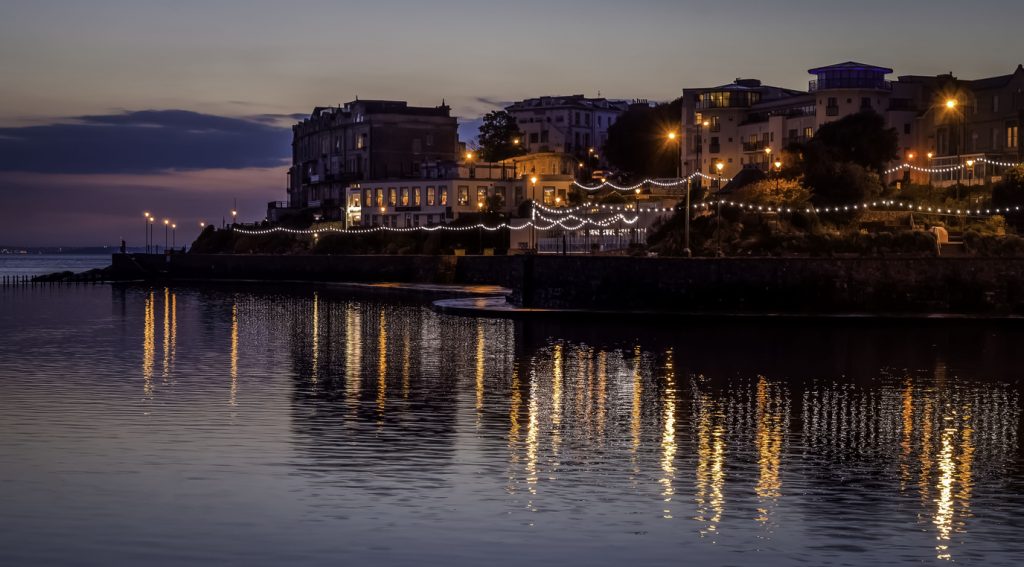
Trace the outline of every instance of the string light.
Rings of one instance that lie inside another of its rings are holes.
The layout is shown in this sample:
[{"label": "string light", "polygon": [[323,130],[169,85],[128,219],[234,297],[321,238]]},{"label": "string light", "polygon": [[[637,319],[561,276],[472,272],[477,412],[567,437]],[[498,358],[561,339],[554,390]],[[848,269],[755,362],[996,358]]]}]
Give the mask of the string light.
[{"label": "string light", "polygon": [[918,205],[913,203],[890,200],[884,200],[844,205],[796,208],[790,207],[774,207],[722,200],[722,201],[711,200],[698,203],[691,206],[695,210],[703,209],[708,210],[717,206],[735,207],[753,212],[774,213],[792,213],[796,212],[815,213],[835,213],[861,210],[884,209],[888,210],[893,209],[915,212],[946,215],[988,216],[1021,212],[1021,206],[980,209],[953,209],[941,207]]},{"label": "string light", "polygon": [[[932,168],[916,166],[908,163],[904,163],[884,171],[882,175],[888,175],[906,169],[924,173],[947,173],[964,169],[969,166],[961,164],[952,166],[938,167],[932,167]],[[986,163],[992,165],[1003,167],[1017,167],[1024,164],[1020,163],[1001,162],[981,157],[973,160],[978,163]]]},{"label": "string light", "polygon": [[[574,181],[575,186],[587,191],[597,191],[607,187],[620,191],[634,191],[639,188],[642,188],[645,184],[649,184],[661,187],[670,187],[682,185],[698,177],[709,180],[718,180],[717,176],[713,176],[707,175],[701,172],[695,172],[688,176],[670,181],[663,181],[649,178],[631,186],[620,186],[608,181],[605,181],[597,185],[590,186]],[[731,181],[731,178],[722,178],[723,181]]]}]

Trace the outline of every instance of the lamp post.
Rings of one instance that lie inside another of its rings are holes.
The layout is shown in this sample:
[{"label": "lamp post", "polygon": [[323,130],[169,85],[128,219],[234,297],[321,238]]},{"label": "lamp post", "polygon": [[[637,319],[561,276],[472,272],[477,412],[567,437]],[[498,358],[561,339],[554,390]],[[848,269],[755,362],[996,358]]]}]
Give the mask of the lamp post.
[{"label": "lamp post", "polygon": [[144,212],[144,246],[147,253],[149,252],[149,242],[148,238],[149,232],[149,224],[150,212]]},{"label": "lamp post", "polygon": [[[684,240],[684,256],[691,257],[692,253],[690,247],[690,200],[691,180],[687,178],[686,182],[685,193]],[[678,156],[677,163],[677,178],[679,183],[682,183],[682,167],[683,163],[682,146],[682,139],[674,131],[668,133],[667,137],[671,141],[678,143],[677,152]]]},{"label": "lamp post", "polygon": [[155,217],[151,215],[149,218],[149,244],[150,244],[148,252],[152,252],[155,247],[154,240],[154,233]]},{"label": "lamp post", "polygon": [[176,223],[172,223],[171,225],[172,243],[172,247],[176,247]]},{"label": "lamp post", "polygon": [[233,228],[236,223],[237,214],[238,214],[237,210],[233,209],[231,212],[232,218],[232,226]]},{"label": "lamp post", "polygon": [[764,151],[766,155],[766,161],[765,170],[770,174],[771,157],[772,149],[769,147],[765,147]]},{"label": "lamp post", "polygon": [[716,193],[718,193],[717,205],[716,222],[717,250],[717,256],[722,256],[721,230],[721,217],[720,213],[721,209],[721,176],[724,165],[721,161],[715,163],[715,167],[717,171],[718,183],[718,187]]},{"label": "lamp post", "polygon": [[479,216],[478,233],[478,246],[479,254],[483,255],[482,239],[483,229],[483,219],[484,201],[478,201],[478,212]]},{"label": "lamp post", "polygon": [[169,232],[169,226],[170,222],[169,219],[164,219],[163,224],[164,222],[165,230],[165,253],[166,253],[168,246],[169,238],[168,240]]},{"label": "lamp post", "polygon": [[531,176],[530,180],[531,184],[531,238],[534,251],[537,249],[536,224],[536,184],[539,179],[535,176]]}]

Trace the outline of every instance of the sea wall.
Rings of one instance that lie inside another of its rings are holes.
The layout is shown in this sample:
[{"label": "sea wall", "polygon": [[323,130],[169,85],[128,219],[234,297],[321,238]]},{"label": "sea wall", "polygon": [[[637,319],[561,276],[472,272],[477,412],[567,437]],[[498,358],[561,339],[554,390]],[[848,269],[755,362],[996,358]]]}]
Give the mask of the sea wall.
[{"label": "sea wall", "polygon": [[689,312],[770,313],[937,313],[1024,314],[1024,258],[746,258],[706,259],[608,257],[524,257],[523,278],[510,299],[523,307],[566,309],[599,309]]},{"label": "sea wall", "polygon": [[403,282],[454,283],[456,258],[449,256],[382,256],[370,255],[348,256],[320,255],[285,255],[173,254],[169,256],[139,254],[119,255],[113,257],[113,271],[121,278],[209,280],[220,279],[283,281],[288,280],[351,282]]},{"label": "sea wall", "polygon": [[183,254],[166,257],[158,255],[114,255],[114,274],[125,279],[239,280],[496,284],[511,288],[510,301],[522,307],[557,309],[652,311],[698,313],[941,313],[1024,314],[1024,258],[930,257],[822,258],[663,258],[583,256],[350,256],[220,255]]}]

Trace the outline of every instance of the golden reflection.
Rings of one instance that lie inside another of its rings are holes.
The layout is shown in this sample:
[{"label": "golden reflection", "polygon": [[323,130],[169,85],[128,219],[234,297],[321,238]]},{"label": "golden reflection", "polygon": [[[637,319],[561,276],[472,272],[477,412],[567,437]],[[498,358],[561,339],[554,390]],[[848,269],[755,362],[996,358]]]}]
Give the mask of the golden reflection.
[{"label": "golden reflection", "polygon": [[538,441],[538,399],[536,373],[531,368],[530,375],[530,380],[528,410],[528,419],[526,441],[526,467],[528,491],[535,496],[537,492],[536,486],[538,478],[537,463]]},{"label": "golden reflection", "polygon": [[387,367],[388,363],[387,358],[388,336],[387,329],[386,310],[382,308],[380,312],[378,334],[378,381],[377,396],[376,400],[379,419],[383,417],[386,401],[386,389]]},{"label": "golden reflection", "polygon": [[175,362],[176,354],[176,331],[177,327],[176,314],[176,294],[172,293],[170,296],[171,309],[170,344],[170,365],[173,366]]},{"label": "golden reflection", "polygon": [[759,470],[759,476],[755,491],[761,503],[757,520],[765,524],[769,518],[769,504],[780,498],[781,492],[780,472],[783,438],[784,440],[785,414],[781,397],[772,395],[767,380],[764,376],[759,376],[756,388],[756,440]]},{"label": "golden reflection", "polygon": [[405,327],[403,334],[402,369],[402,389],[403,399],[408,399],[410,391],[411,363],[411,345],[409,328]]},{"label": "golden reflection", "polygon": [[662,496],[665,503],[663,510],[663,518],[668,519],[673,518],[670,506],[674,492],[673,482],[675,475],[675,458],[677,450],[675,435],[676,394],[675,373],[673,359],[673,352],[670,348],[666,354],[665,395],[663,410],[663,430],[661,442],[661,467],[664,474],[659,482],[662,486]]},{"label": "golden reflection", "polygon": [[518,450],[520,439],[520,425],[519,416],[522,404],[522,396],[520,390],[519,368],[518,363],[514,363],[512,371],[510,394],[509,417],[509,427],[508,446],[510,458],[509,489],[510,494],[515,492],[515,474],[519,461],[519,454]]},{"label": "golden reflection", "polygon": [[145,302],[144,319],[144,332],[143,353],[142,370],[144,382],[144,395],[148,398],[152,396],[153,392],[153,384],[152,384],[155,362],[155,294],[151,291]]},{"label": "golden reflection", "polygon": [[312,329],[312,359],[311,380],[315,385],[319,380],[319,308],[318,293],[314,291],[313,298]]},{"label": "golden reflection", "polygon": [[908,482],[910,482],[910,464],[912,448],[914,417],[914,402],[913,387],[910,378],[908,377],[901,396],[902,402],[901,429],[901,456],[900,460],[901,482],[900,488],[901,492],[905,490]]},{"label": "golden reflection", "polygon": [[230,387],[229,402],[231,406],[235,406],[237,402],[238,378],[238,327],[237,304],[232,303],[232,317],[230,355]]},{"label": "golden reflection", "polygon": [[696,519],[703,524],[700,537],[715,536],[724,511],[724,465],[726,445],[724,427],[718,422],[722,412],[718,411],[712,397],[704,393],[698,393],[696,402],[697,456],[695,500],[697,509]]},{"label": "golden reflection", "polygon": [[166,380],[169,375],[170,353],[170,310],[169,289],[164,287],[164,314],[163,337],[163,370],[162,377]]},{"label": "golden reflection", "polygon": [[346,363],[345,389],[347,402],[354,407],[358,402],[362,368],[362,340],[361,331],[362,327],[361,316],[358,305],[350,305],[347,310],[346,315],[345,347]]},{"label": "golden reflection", "polygon": [[642,398],[643,390],[641,370],[641,350],[638,344],[634,349],[633,383],[632,396],[631,421],[630,420],[632,462],[635,466],[634,471],[638,472],[637,452],[640,446],[641,438]]},{"label": "golden reflection", "polygon": [[552,471],[558,466],[558,459],[560,450],[561,440],[562,406],[562,396],[564,364],[563,357],[564,346],[560,343],[554,345],[552,357],[553,361],[552,394],[551,427],[551,438],[552,456],[554,460]]},{"label": "golden reflection", "polygon": [[477,414],[477,425],[479,428],[480,422],[480,416],[483,409],[484,395],[485,355],[485,345],[483,321],[478,319],[476,332],[476,364],[475,387],[475,407]]},{"label": "golden reflection", "polygon": [[937,509],[933,521],[938,531],[936,548],[937,558],[947,560],[952,559],[949,550],[949,541],[952,530],[954,506],[953,495],[953,488],[955,465],[953,454],[953,438],[956,430],[951,427],[947,427],[942,431],[941,446],[937,463],[939,474],[936,487],[938,493],[936,500]]}]

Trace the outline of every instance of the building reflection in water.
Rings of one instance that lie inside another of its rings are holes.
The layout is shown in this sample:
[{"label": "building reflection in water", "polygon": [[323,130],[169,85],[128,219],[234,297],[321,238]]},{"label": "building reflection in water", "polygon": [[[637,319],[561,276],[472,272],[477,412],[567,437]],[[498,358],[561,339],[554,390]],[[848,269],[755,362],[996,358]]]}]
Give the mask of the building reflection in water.
[{"label": "building reflection in water", "polygon": [[[756,362],[728,358],[728,352],[693,334],[682,340],[670,335],[606,344],[520,323],[439,316],[424,308],[333,298],[321,291],[278,311],[296,319],[290,353],[296,377],[293,418],[309,471],[329,481],[383,494],[411,483],[435,486],[447,481],[430,463],[443,466],[460,460],[485,463],[478,474],[496,476],[498,488],[514,509],[532,511],[554,508],[600,509],[600,491],[626,492],[649,500],[654,514],[688,528],[710,542],[723,541],[728,533],[751,528],[764,536],[781,530],[791,518],[824,524],[838,513],[863,514],[873,522],[917,522],[935,543],[924,544],[932,557],[957,560],[958,544],[969,534],[978,477],[992,479],[1018,460],[1019,401],[1016,387],[994,381],[957,379],[933,356],[931,371],[860,370],[855,379],[815,361],[763,357]],[[153,297],[147,299],[143,375],[152,375]],[[251,303],[238,303],[232,307],[232,382],[237,378],[238,320]],[[734,340],[745,345],[765,338],[753,331]],[[458,439],[470,440],[472,455],[459,457]],[[848,538],[851,534],[821,529],[820,537]],[[878,510],[857,507],[862,498],[875,499]],[[310,312],[315,325],[308,337]]]}]

